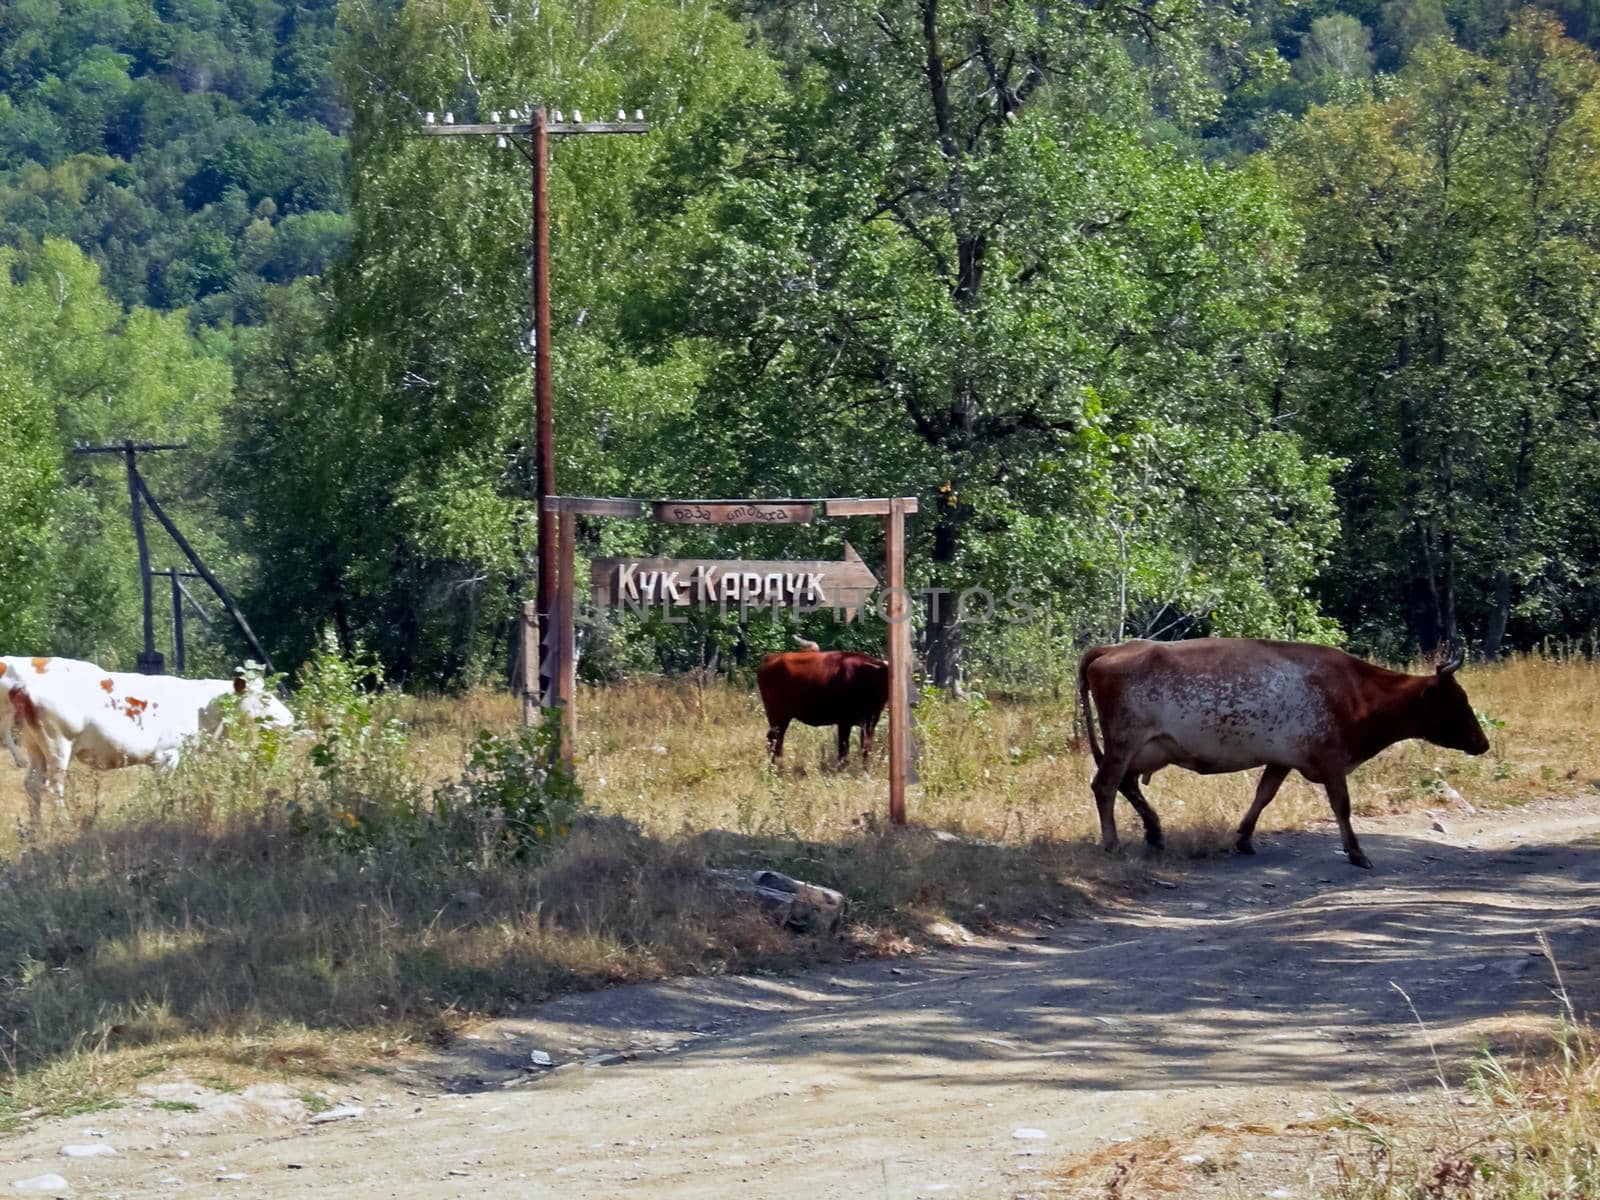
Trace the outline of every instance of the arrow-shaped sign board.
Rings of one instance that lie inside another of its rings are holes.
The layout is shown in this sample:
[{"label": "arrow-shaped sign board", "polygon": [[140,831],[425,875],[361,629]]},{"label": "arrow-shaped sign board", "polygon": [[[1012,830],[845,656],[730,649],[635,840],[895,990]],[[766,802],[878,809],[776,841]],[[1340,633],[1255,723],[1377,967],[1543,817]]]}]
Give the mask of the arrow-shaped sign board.
[{"label": "arrow-shaped sign board", "polygon": [[686,605],[754,608],[840,609],[849,614],[859,613],[878,580],[847,541],[843,561],[762,561],[601,558],[591,560],[591,592],[596,607]]}]

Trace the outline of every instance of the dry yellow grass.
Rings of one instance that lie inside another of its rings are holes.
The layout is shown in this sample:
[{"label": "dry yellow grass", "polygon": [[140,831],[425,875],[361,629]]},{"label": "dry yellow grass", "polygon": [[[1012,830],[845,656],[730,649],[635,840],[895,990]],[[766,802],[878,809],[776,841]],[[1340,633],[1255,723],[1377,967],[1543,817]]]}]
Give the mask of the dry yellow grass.
[{"label": "dry yellow grass", "polygon": [[1562,1010],[1554,1037],[1517,1052],[1482,1050],[1464,1081],[1455,1087],[1442,1077],[1434,1103],[1403,1117],[1342,1113],[1349,1137],[1347,1150],[1336,1157],[1334,1182],[1318,1190],[1323,1200],[1590,1200],[1600,1188],[1600,1044],[1595,1028],[1577,1018],[1548,942],[1542,942]]},{"label": "dry yellow grass", "polygon": [[[833,731],[791,727],[783,765],[766,765],[764,717],[753,688],[649,679],[603,688],[579,688],[578,770],[590,802],[664,835],[710,828],[820,840],[842,837],[887,813],[881,741],[871,769],[863,772],[855,749],[847,769],[836,767]],[[1043,699],[966,701],[927,695],[915,709],[917,780],[909,794],[911,821],[991,840],[1087,842],[1099,837],[1089,786],[1094,764],[1075,732],[1072,702]],[[1351,781],[1356,812],[1371,814],[1448,801],[1447,785],[1473,805],[1498,806],[1544,797],[1576,795],[1600,785],[1596,730],[1600,712],[1600,667],[1583,659],[1525,656],[1464,671],[1460,677],[1476,708],[1493,722],[1490,753],[1478,759],[1416,742],[1396,746],[1359,770]],[[1253,796],[1255,773],[1203,777],[1173,768],[1158,775],[1147,789],[1179,853],[1221,851]],[[508,726],[517,714],[511,697],[481,692],[462,700],[420,704],[414,718],[433,774],[449,772],[478,728]],[[1260,831],[1301,827],[1329,816],[1324,793],[1295,776],[1263,817]],[[1119,801],[1118,822],[1126,840],[1138,840],[1137,817]]]},{"label": "dry yellow grass", "polygon": [[[764,750],[765,722],[753,687],[646,678],[606,687],[579,687],[578,771],[588,802],[606,812],[625,815],[659,836],[711,829],[818,840],[844,836],[886,813],[882,730],[872,766],[863,771],[855,748],[848,768],[836,767],[832,731],[792,726],[783,765],[769,767]],[[915,764],[909,807],[912,822],[1007,842],[1092,840],[1098,835],[1088,783],[1094,766],[1075,729],[1073,703],[1043,699],[962,700],[925,695],[914,710]],[[1461,679],[1476,708],[1493,722],[1490,753],[1478,759],[1413,741],[1391,749],[1355,773],[1351,788],[1356,812],[1370,814],[1447,801],[1444,783],[1474,805],[1495,806],[1588,792],[1600,785],[1600,666],[1581,658],[1523,656],[1463,671]],[[510,729],[519,709],[509,694],[484,690],[461,697],[414,699],[405,706],[415,766],[431,784],[456,775],[478,730]],[[1254,774],[1203,777],[1172,768],[1157,775],[1147,790],[1181,852],[1225,848],[1228,833],[1250,803]],[[147,775],[141,770],[98,773],[74,769],[71,804],[79,819],[111,818],[139,794]],[[1322,791],[1292,776],[1261,821],[1261,832],[1304,826],[1328,815]],[[6,763],[0,770],[0,854],[15,854],[26,811],[19,772]],[[1137,841],[1137,819],[1119,802],[1119,827]]]}]

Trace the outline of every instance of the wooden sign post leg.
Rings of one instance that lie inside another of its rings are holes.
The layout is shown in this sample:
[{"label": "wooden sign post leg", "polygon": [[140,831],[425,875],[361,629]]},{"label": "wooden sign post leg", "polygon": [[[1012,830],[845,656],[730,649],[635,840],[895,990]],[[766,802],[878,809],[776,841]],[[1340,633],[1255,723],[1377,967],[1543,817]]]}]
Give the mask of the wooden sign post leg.
[{"label": "wooden sign post leg", "polygon": [[573,767],[576,735],[575,670],[574,574],[576,513],[563,509],[559,516],[558,543],[559,564],[556,591],[557,631],[556,635],[554,692],[561,725],[560,740],[560,758],[569,772]]},{"label": "wooden sign post leg", "polygon": [[890,822],[896,825],[906,824],[906,788],[909,748],[910,632],[910,603],[905,587],[905,502],[897,497],[892,502],[886,521],[886,556],[889,684],[889,754]]},{"label": "wooden sign post leg", "polygon": [[521,658],[518,684],[521,695],[523,725],[532,726],[538,721],[541,701],[539,690],[540,669],[539,618],[536,600],[523,601],[520,620]]}]

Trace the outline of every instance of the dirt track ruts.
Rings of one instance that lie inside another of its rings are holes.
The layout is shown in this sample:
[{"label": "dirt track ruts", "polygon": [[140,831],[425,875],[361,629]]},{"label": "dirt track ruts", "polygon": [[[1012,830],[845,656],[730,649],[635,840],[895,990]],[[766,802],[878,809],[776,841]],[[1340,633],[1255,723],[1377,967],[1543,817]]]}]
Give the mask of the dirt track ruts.
[{"label": "dirt track ruts", "polygon": [[[415,1196],[906,1197],[1047,1195],[1057,1166],[1116,1137],[1256,1114],[1430,1086],[1434,1063],[1406,996],[1439,1040],[1460,1047],[1520,1016],[1553,1016],[1548,967],[1534,954],[1536,930],[1549,934],[1579,1006],[1597,998],[1595,915],[1600,908],[1600,800],[1446,818],[1450,833],[1434,833],[1421,813],[1360,824],[1375,872],[1355,871],[1339,857],[1331,828],[1262,837],[1259,856],[1174,865],[1148,894],[1031,939],[981,940],[918,958],[874,961],[800,976],[692,980],[568,997],[485,1027],[448,1053],[356,1086],[364,1116],[311,1129],[283,1091],[256,1087],[179,1114],[138,1099],[108,1113],[39,1122],[5,1144],[0,1186],[51,1170],[67,1177],[75,1195]],[[63,1159],[58,1150],[95,1130],[119,1150],[116,1158]],[[547,1051],[559,1069],[532,1076],[522,1069],[532,1049]]]}]

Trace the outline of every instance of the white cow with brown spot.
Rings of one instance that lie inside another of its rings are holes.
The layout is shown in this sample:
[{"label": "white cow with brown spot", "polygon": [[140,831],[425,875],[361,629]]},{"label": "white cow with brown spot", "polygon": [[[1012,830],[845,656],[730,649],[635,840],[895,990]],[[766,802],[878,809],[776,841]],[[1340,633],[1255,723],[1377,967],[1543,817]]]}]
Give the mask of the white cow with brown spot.
[{"label": "white cow with brown spot", "polygon": [[184,745],[199,734],[214,732],[221,724],[229,696],[237,696],[238,711],[263,723],[289,726],[293,717],[280,702],[265,693],[259,681],[200,679],[109,672],[80,660],[47,658],[6,661],[0,680],[7,694],[14,733],[28,762],[27,789],[33,820],[38,821],[44,791],[50,791],[64,808],[65,774],[74,759],[101,770],[146,763],[162,770],[175,765]]},{"label": "white cow with brown spot", "polygon": [[87,678],[104,674],[94,664],[77,660],[53,657],[0,656],[0,740],[10,753],[16,766],[25,770],[30,762],[20,746],[15,729],[15,710],[9,699],[9,693],[13,688],[25,685],[27,679],[52,669],[66,673],[82,670]]},{"label": "white cow with brown spot", "polygon": [[[1160,820],[1140,790],[1140,782],[1167,765],[1180,766],[1206,775],[1265,767],[1253,803],[1237,830],[1236,849],[1249,855],[1256,822],[1292,769],[1325,788],[1351,864],[1371,868],[1353,833],[1346,777],[1355,767],[1398,741],[1415,738],[1474,755],[1485,753],[1490,745],[1465,693],[1454,677],[1460,659],[1439,666],[1432,675],[1414,676],[1372,665],[1334,648],[1300,643],[1239,639],[1200,639],[1167,643],[1139,641],[1090,649],[1079,662],[1079,693],[1097,769],[1092,784],[1106,850],[1118,843],[1113,809],[1119,790],[1140,814],[1148,844],[1162,845]],[[1104,732],[1104,748],[1097,742],[1090,696]]]}]

